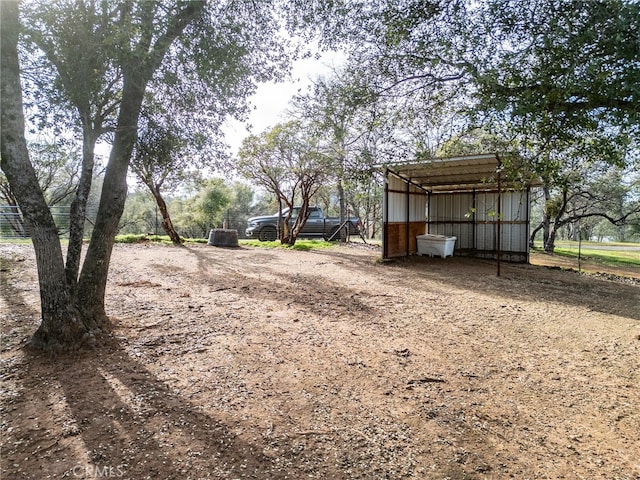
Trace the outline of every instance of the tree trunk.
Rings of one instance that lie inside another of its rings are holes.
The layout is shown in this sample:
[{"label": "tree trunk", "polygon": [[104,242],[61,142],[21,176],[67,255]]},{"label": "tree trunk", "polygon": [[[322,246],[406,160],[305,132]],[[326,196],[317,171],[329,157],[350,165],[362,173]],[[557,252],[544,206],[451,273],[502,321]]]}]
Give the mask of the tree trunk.
[{"label": "tree trunk", "polygon": [[[293,235],[293,228],[292,217],[294,205],[293,201],[289,202],[287,199],[286,201],[288,209],[288,214],[284,217],[280,214],[279,216],[280,230],[278,234],[279,239],[282,244],[291,246],[295,244],[295,238]],[[282,196],[278,200],[280,212],[282,212]]]},{"label": "tree trunk", "polygon": [[[204,10],[205,2],[188,2],[187,6],[174,16],[168,24],[166,31],[162,32],[152,45],[152,35],[142,35],[140,41],[126,57],[122,66],[123,78],[123,86],[113,144],[104,179],[103,187],[93,232],[78,281],[75,302],[86,325],[91,329],[100,329],[109,328],[105,307],[106,287],[111,256],[120,218],[124,209],[127,193],[127,173],[132,153],[137,137],[137,128],[142,102],[147,85],[153,74],[160,64],[173,41],[183,32],[184,28]],[[152,4],[141,2],[147,12],[143,14],[147,33],[153,30]]]},{"label": "tree trunk", "polygon": [[278,209],[277,232],[277,239],[278,239],[282,240],[283,236],[283,220],[282,215],[283,207],[282,200],[280,196],[276,190]]},{"label": "tree trunk", "polygon": [[[551,227],[545,242],[545,251],[549,253],[553,253],[555,246],[555,241],[558,231],[564,224],[562,220],[565,214],[568,202],[568,188],[564,185],[562,192],[561,202],[559,207],[555,213],[554,211],[553,222],[553,227]],[[547,215],[547,221],[550,222],[550,215]]]},{"label": "tree trunk", "polygon": [[33,245],[35,250],[39,281],[42,319],[41,324],[32,340],[32,346],[57,350],[71,345],[79,345],[88,333],[72,306],[66,285],[64,264],[58,231],[38,183],[35,171],[30,161],[24,133],[24,117],[17,46],[19,24],[18,15],[18,2],[0,2],[1,30],[0,70],[1,76],[0,104],[2,129],[0,134],[1,166],[15,194],[26,220],[31,228]]},{"label": "tree trunk", "polygon": [[550,229],[548,236],[546,239],[544,248],[545,252],[549,253],[553,253],[555,248],[555,241],[557,234],[557,229],[554,225],[554,227]]},{"label": "tree trunk", "polygon": [[290,213],[282,220],[281,225],[280,240],[282,244],[292,246],[295,244],[295,238],[293,235],[293,225],[291,221],[291,215]]},{"label": "tree trunk", "polygon": [[535,238],[538,232],[542,229],[543,229],[544,223],[545,222],[542,222],[532,230],[529,239],[529,247],[533,249],[535,246]]},{"label": "tree trunk", "polygon": [[[377,233],[378,217],[379,212],[378,201],[374,201],[368,210],[366,218],[366,227],[368,238],[376,238]],[[371,198],[372,194],[369,190],[367,197],[369,202]]]},{"label": "tree trunk", "polygon": [[549,240],[551,235],[550,230],[551,230],[550,223],[550,218],[548,215],[544,215],[543,222],[542,221],[543,229],[543,248],[545,252],[552,253],[554,249],[549,250]]},{"label": "tree trunk", "polygon": [[183,242],[173,225],[168,209],[167,205],[160,193],[159,189],[155,188],[151,188],[151,192],[155,199],[162,216],[162,226],[165,232],[170,238],[174,245],[182,245]]},{"label": "tree trunk", "polygon": [[547,210],[546,206],[551,198],[551,194],[549,189],[547,185],[543,185],[543,190],[545,202],[545,207],[543,210],[543,218],[541,223],[543,231],[543,249],[548,252],[547,248],[548,242],[550,235],[550,226],[551,218],[550,214]]},{"label": "tree trunk", "polygon": [[[172,43],[183,31],[186,26],[204,10],[205,2],[190,2],[170,19],[166,29],[152,44],[153,4],[141,2],[148,16],[143,14],[147,29],[131,52],[123,52],[123,87],[113,145],[105,177],[95,226],[73,297],[67,287],[67,277],[73,285],[73,266],[66,272],[57,229],[38,184],[34,170],[29,160],[24,133],[24,119],[17,50],[19,23],[18,2],[0,2],[2,24],[1,32],[1,101],[2,119],[1,142],[2,168],[17,198],[27,223],[31,226],[40,282],[42,322],[34,338],[34,344],[45,347],[71,349],[78,347],[108,326],[104,305],[108,270],[119,221],[123,212],[127,191],[126,177],[133,148],[136,140],[139,115],[146,86]],[[72,250],[72,255],[79,255],[79,251]]]},{"label": "tree trunk", "polygon": [[341,170],[341,174],[338,180],[337,185],[337,189],[339,201],[340,217],[340,225],[345,222],[347,217],[346,214],[346,207],[343,182],[342,174]]},{"label": "tree trunk", "polygon": [[132,75],[125,78],[122,100],[117,122],[117,127],[111,152],[105,175],[96,221],[78,283],[76,300],[78,307],[90,328],[109,328],[104,305],[109,265],[119,221],[123,212],[127,194],[127,173],[130,160],[137,137],[137,126],[142,102],[147,82],[142,74]]},{"label": "tree trunk", "polygon": [[95,161],[95,145],[98,137],[97,133],[92,130],[90,124],[90,119],[86,118],[83,121],[83,151],[82,168],[77,190],[73,201],[71,205],[70,212],[69,240],[67,249],[66,266],[66,280],[72,296],[74,297],[78,279],[84,234],[84,229],[86,213],[86,208],[91,188],[93,177],[93,172]]}]

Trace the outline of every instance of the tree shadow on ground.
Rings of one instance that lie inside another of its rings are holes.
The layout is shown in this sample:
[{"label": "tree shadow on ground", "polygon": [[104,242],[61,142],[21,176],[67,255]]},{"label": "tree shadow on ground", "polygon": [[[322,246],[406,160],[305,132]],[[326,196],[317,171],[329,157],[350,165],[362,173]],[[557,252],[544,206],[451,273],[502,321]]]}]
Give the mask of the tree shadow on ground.
[{"label": "tree shadow on ground", "polygon": [[0,469],[3,478],[102,478],[187,480],[202,478],[287,478],[287,468],[262,453],[262,448],[239,437],[221,420],[200,411],[151,372],[120,343],[124,340],[109,336],[98,349],[53,357],[24,348],[25,336],[37,328],[40,314],[25,298],[17,278],[20,272],[11,270],[0,284],[0,297],[8,312],[3,317],[3,349],[6,353],[3,361],[1,414],[2,450]]},{"label": "tree shadow on ground", "polygon": [[[349,315],[354,313],[365,315],[372,313],[370,306],[359,299],[359,289],[355,287],[349,287],[319,276],[312,271],[302,273],[298,272],[283,274],[273,269],[268,262],[259,266],[262,272],[277,277],[277,282],[246,282],[251,279],[239,272],[236,266],[217,262],[208,252],[197,249],[187,249],[197,258],[199,274],[203,282],[215,282],[216,287],[220,289],[232,288],[241,289],[243,297],[253,298],[257,302],[267,298],[274,298],[284,307],[294,305],[300,309],[321,314],[323,304],[331,304],[331,312],[324,312],[329,316]],[[223,271],[224,275],[219,275],[210,268],[212,264]],[[349,258],[344,260],[349,263]]]},{"label": "tree shadow on ground", "polygon": [[[446,292],[452,287],[491,294],[509,301],[527,300],[556,302],[562,304],[585,307],[600,312],[640,320],[640,288],[636,285],[613,281],[575,272],[534,265],[502,262],[500,276],[497,275],[497,266],[495,261],[464,257],[450,257],[443,259],[438,257],[414,256],[398,258],[384,261],[374,255],[367,255],[343,249],[327,249],[320,252],[309,252],[308,255],[322,255],[339,267],[353,270],[353,275],[372,274],[389,283],[389,288],[409,283],[410,288],[420,288],[412,274],[429,281],[431,289],[441,287]],[[187,250],[198,258],[199,271],[210,276],[213,269],[222,269],[223,277],[231,274],[237,281],[257,272],[271,273],[272,269],[268,261],[275,256],[261,251],[246,265],[231,263],[227,256],[223,262],[207,250],[188,248]],[[356,291],[312,280],[314,272],[308,272],[309,277],[308,288],[313,288],[320,292],[332,293],[339,287],[343,295],[351,296]],[[262,293],[273,294],[274,283],[270,285],[265,282]],[[282,283],[289,290],[296,285],[283,278]],[[247,253],[246,249],[242,254],[246,262]]]},{"label": "tree shadow on ground", "polygon": [[445,259],[438,257],[412,256],[374,262],[370,257],[351,254],[349,252],[329,250],[324,254],[341,262],[346,262],[355,268],[378,269],[398,274],[399,285],[404,282],[408,272],[414,273],[431,281],[447,290],[453,286],[476,292],[482,291],[509,300],[525,300],[557,302],[562,304],[585,307],[595,311],[640,320],[640,289],[637,285],[620,282],[560,269],[528,264],[501,262],[499,277],[496,261],[464,257],[449,257]]},{"label": "tree shadow on ground", "polygon": [[[44,478],[51,474],[55,478],[97,478],[103,476],[130,479],[160,478],[168,480],[208,478],[286,478],[288,471],[263,454],[260,447],[240,438],[224,422],[198,410],[188,400],[172,390],[121,347],[115,339],[108,345],[92,351],[52,359],[28,353],[24,363],[23,392],[38,392],[36,397],[25,397],[24,393],[11,401],[8,418],[12,426],[9,439],[15,445],[28,444],[34,455],[30,458],[16,458],[10,446],[4,449],[3,472],[6,478]],[[23,471],[40,472],[38,477],[29,476]]]}]

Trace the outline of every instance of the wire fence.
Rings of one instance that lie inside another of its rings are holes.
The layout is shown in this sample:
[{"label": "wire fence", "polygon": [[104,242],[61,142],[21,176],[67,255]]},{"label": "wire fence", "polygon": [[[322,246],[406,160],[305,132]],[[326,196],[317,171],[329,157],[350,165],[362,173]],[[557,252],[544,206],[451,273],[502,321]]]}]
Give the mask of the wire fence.
[{"label": "wire fence", "polygon": [[[229,211],[225,211],[224,214],[215,218],[203,219],[194,218],[188,215],[172,215],[171,220],[175,229],[181,237],[190,238],[208,238],[211,229],[220,228],[238,230],[238,238],[246,238],[245,233],[247,226],[247,221],[250,216],[249,214],[234,214]],[[159,211],[147,211],[135,216],[122,217],[120,228],[120,233],[125,234],[136,234],[165,235],[162,216]]]},{"label": "wire fence", "polygon": [[583,241],[563,241],[557,242],[553,253],[547,253],[543,251],[541,243],[536,243],[536,247],[531,254],[531,263],[548,266],[575,270],[580,272],[589,273],[611,275],[636,279],[640,279],[640,244],[636,243],[593,242]]},{"label": "wire fence", "polygon": [[[0,238],[31,238],[31,227],[29,226],[18,206],[5,205],[0,205]],[[69,218],[70,206],[51,206],[50,209],[55,223],[58,228],[59,235],[63,237],[68,236],[69,230]]]},{"label": "wire fence", "polygon": [[[558,241],[553,254],[545,253],[542,248],[541,242],[537,242],[530,256],[530,263],[558,268],[571,269],[579,272],[609,275],[633,279],[640,282],[640,243],[595,242],[581,241]],[[181,236],[191,238],[208,238],[210,230],[216,228],[224,228],[237,230],[239,239],[249,238],[246,234],[248,214],[233,214],[229,209],[221,217],[199,224],[187,224],[176,222],[176,229]],[[19,208],[15,206],[0,205],[0,239],[11,239],[30,238],[31,234],[29,226]],[[161,218],[157,215],[153,215],[148,218],[142,218],[122,226],[122,233],[128,233],[164,235]],[[67,238],[69,230],[69,206],[52,206],[50,208],[61,237]],[[92,226],[88,221],[85,235],[90,235]],[[358,235],[352,235],[353,240],[358,240]]]},{"label": "wire fence", "polygon": [[[236,213],[229,208],[216,218],[200,219],[187,215],[178,215],[172,216],[172,222],[175,229],[182,238],[207,239],[212,229],[220,228],[237,230],[239,239],[254,238],[247,235],[248,219],[255,215],[248,213]],[[134,215],[122,216],[118,234],[145,235],[166,235],[161,214],[158,210],[148,209],[136,212]],[[0,238],[31,238],[31,233],[29,226],[19,208],[15,206],[0,205]],[[61,237],[68,239],[70,206],[52,206],[50,209]],[[91,210],[92,217],[87,220],[84,234],[87,239],[91,234],[93,225],[91,218],[95,218],[95,212]],[[353,227],[348,230],[354,238],[359,236]],[[370,238],[366,230],[362,230],[363,236]]]}]

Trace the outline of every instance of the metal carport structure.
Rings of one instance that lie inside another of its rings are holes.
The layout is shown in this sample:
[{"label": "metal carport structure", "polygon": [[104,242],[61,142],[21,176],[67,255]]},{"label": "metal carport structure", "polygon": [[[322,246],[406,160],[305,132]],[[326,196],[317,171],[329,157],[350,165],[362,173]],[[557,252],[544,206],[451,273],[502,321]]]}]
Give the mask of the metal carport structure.
[{"label": "metal carport structure", "polygon": [[497,153],[446,158],[435,158],[427,160],[383,165],[385,182],[383,209],[383,258],[407,256],[417,253],[417,236],[426,233],[456,237],[455,254],[495,259],[499,261],[529,262],[530,185],[515,184],[505,173],[503,164]]}]

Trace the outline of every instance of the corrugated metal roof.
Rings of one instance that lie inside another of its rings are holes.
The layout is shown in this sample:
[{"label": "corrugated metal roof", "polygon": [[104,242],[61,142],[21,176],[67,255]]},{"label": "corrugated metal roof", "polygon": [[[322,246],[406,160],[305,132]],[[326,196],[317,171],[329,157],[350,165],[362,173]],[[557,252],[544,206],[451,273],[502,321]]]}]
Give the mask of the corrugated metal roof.
[{"label": "corrugated metal roof", "polygon": [[[383,165],[380,166],[386,168],[396,175],[429,191],[491,190],[497,188],[499,176],[498,172],[502,165],[497,154],[482,154],[478,155],[443,158],[435,158],[418,162],[407,162]],[[509,188],[510,183],[503,173],[500,181],[502,188]]]}]

